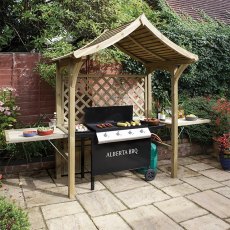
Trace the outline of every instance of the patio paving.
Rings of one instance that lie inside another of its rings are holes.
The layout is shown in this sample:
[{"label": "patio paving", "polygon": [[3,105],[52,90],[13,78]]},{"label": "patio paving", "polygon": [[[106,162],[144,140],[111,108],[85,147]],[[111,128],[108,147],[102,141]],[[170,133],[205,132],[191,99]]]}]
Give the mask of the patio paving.
[{"label": "patio paving", "polygon": [[95,191],[90,191],[90,175],[86,174],[84,179],[81,179],[79,174],[76,175],[76,194],[75,199],[71,200],[67,198],[67,176],[57,180],[53,177],[54,173],[52,170],[46,171],[23,172],[15,175],[4,175],[3,186],[0,190],[0,196],[4,196],[14,201],[28,212],[29,219],[31,224],[31,230],[75,230],[79,229],[86,230],[96,229],[103,230],[128,230],[132,229],[155,230],[173,230],[186,229],[191,230],[195,229],[202,230],[224,230],[230,229],[230,171],[223,171],[220,166],[219,162],[214,158],[208,155],[190,156],[189,157],[179,158],[179,163],[178,178],[171,178],[170,173],[171,165],[169,160],[163,160],[158,162],[159,169],[155,180],[147,182],[144,180],[144,176],[135,172],[127,171],[98,176],[95,179]]}]

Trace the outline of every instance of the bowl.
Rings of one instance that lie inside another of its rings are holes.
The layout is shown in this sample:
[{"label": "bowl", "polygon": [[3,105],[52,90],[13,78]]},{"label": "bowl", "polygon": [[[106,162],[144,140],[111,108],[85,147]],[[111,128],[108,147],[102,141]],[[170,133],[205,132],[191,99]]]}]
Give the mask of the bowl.
[{"label": "bowl", "polygon": [[53,134],[54,131],[51,129],[47,130],[37,130],[37,134],[41,136],[44,136]]},{"label": "bowl", "polygon": [[198,117],[196,116],[193,117],[187,116],[184,118],[188,121],[194,121],[198,119]]},{"label": "bowl", "polygon": [[160,121],[159,119],[155,118],[147,118],[143,120],[143,123],[146,124],[153,126],[155,126],[159,125]]},{"label": "bowl", "polygon": [[23,136],[26,137],[32,137],[36,135],[37,135],[37,131],[35,130],[26,130],[24,131],[23,132]]}]

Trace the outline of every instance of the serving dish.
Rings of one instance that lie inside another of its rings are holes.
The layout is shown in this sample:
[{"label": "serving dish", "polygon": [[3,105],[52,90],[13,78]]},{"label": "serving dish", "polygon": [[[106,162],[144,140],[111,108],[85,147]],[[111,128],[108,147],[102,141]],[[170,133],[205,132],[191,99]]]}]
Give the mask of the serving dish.
[{"label": "serving dish", "polygon": [[156,126],[159,125],[160,121],[159,119],[155,118],[147,118],[141,121],[142,124],[147,124],[152,126]]},{"label": "serving dish", "polygon": [[49,128],[50,127],[39,127],[37,130],[37,134],[41,136],[49,135],[53,134],[54,130]]},{"label": "serving dish", "polygon": [[194,121],[198,119],[198,117],[196,116],[185,116],[185,120],[190,121]]},{"label": "serving dish", "polygon": [[23,136],[26,137],[32,137],[36,135],[37,135],[37,131],[35,130],[26,130],[24,131],[23,132]]}]

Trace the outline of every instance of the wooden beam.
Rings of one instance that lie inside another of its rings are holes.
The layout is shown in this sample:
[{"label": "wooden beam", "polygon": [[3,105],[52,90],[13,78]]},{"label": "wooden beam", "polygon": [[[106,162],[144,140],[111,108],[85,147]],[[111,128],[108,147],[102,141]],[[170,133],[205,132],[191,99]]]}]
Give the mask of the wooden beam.
[{"label": "wooden beam", "polygon": [[77,61],[78,62],[73,62],[73,60],[70,64],[69,73],[69,93],[68,114],[68,134],[69,132],[68,139],[68,154],[69,152],[68,159],[68,195],[71,200],[75,197],[75,96],[76,88],[75,90],[77,78],[81,67],[83,63],[82,59]]},{"label": "wooden beam", "polygon": [[117,43],[113,46],[115,46],[123,52],[131,57],[136,60],[144,64],[145,64],[145,61],[138,57],[137,57],[133,54],[125,49],[120,45]]},{"label": "wooden beam", "polygon": [[172,131],[171,136],[172,154],[173,152],[172,159],[172,165],[171,176],[174,177],[172,178],[177,177],[178,161],[178,82],[181,75],[188,65],[180,65],[179,67],[174,69],[171,73],[172,77],[171,78],[171,82],[172,102]]},{"label": "wooden beam", "polygon": [[138,46],[143,50],[145,51],[152,56],[156,58],[162,60],[160,61],[165,61],[165,59],[154,53],[147,49],[133,38],[129,35],[128,37],[132,42]]}]

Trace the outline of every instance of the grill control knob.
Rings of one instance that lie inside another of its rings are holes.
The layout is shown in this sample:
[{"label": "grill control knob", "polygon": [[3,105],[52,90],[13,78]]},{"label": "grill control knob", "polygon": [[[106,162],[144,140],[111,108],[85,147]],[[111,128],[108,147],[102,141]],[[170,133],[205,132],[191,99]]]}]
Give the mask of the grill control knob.
[{"label": "grill control knob", "polygon": [[144,130],[142,129],[139,131],[142,133],[144,133]]},{"label": "grill control knob", "polygon": [[132,134],[134,133],[130,130],[130,131],[127,133],[131,135]]},{"label": "grill control knob", "polygon": [[104,133],[104,137],[107,137],[108,136],[107,133]]},{"label": "grill control knob", "polygon": [[121,135],[119,131],[115,134],[118,136]]}]

